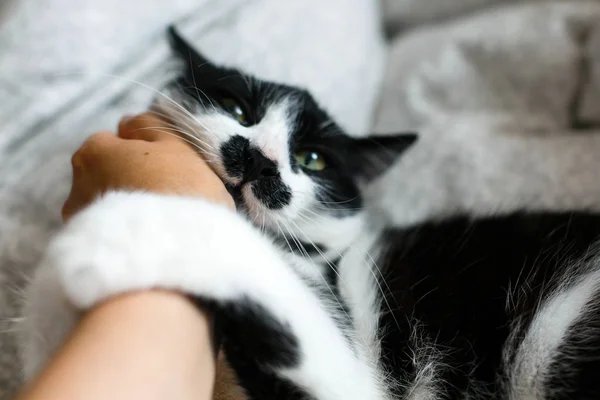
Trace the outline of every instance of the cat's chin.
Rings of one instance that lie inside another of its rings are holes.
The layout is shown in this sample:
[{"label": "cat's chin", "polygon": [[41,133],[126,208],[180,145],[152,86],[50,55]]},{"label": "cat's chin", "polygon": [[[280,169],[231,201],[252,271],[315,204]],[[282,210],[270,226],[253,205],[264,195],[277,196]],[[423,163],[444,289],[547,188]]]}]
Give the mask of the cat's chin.
[{"label": "cat's chin", "polygon": [[270,210],[259,202],[261,200],[256,199],[252,193],[249,184],[241,185],[224,184],[234,200],[237,212],[246,216],[255,225],[261,227],[270,226]]},{"label": "cat's chin", "polygon": [[285,221],[286,217],[286,205],[281,206],[274,209],[268,206],[263,199],[259,198],[262,188],[256,186],[256,182],[252,182],[240,185],[225,184],[226,188],[234,200],[237,212],[246,216],[257,226],[277,230],[278,225],[278,221]]}]

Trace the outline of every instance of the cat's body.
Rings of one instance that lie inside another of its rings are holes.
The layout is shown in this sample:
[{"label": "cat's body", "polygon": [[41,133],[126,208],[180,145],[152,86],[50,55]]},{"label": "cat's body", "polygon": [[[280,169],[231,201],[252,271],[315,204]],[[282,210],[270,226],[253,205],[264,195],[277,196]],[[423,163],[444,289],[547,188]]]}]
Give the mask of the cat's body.
[{"label": "cat's body", "polygon": [[385,279],[384,292],[391,293],[387,301],[395,313],[386,312],[388,304],[383,305],[379,330],[388,334],[382,336],[382,354],[387,355],[387,363],[403,385],[423,386],[436,394],[433,398],[540,398],[565,399],[596,398],[600,393],[595,373],[600,365],[600,281],[599,254],[595,245],[600,233],[600,216],[583,213],[517,213],[509,215],[475,219],[464,216],[386,233],[384,240],[389,249],[379,260]]},{"label": "cat's body", "polygon": [[87,309],[108,296],[125,291],[156,286],[181,290],[196,297],[201,305],[216,314],[216,328],[228,360],[251,399],[379,400],[398,399],[488,399],[599,398],[600,386],[594,375],[600,368],[600,266],[595,245],[600,238],[600,215],[573,212],[555,213],[538,212],[474,218],[464,215],[396,229],[374,222],[363,207],[361,182],[375,178],[415,141],[414,135],[360,139],[348,137],[304,91],[287,86],[262,82],[234,70],[212,66],[172,32],[174,47],[186,63],[184,75],[167,89],[168,97],[159,97],[153,107],[198,147],[233,193],[241,216],[204,201],[138,193],[111,193],[75,218],[54,241],[28,291],[24,312],[22,351],[27,376],[36,372],[76,319],[76,309]]}]

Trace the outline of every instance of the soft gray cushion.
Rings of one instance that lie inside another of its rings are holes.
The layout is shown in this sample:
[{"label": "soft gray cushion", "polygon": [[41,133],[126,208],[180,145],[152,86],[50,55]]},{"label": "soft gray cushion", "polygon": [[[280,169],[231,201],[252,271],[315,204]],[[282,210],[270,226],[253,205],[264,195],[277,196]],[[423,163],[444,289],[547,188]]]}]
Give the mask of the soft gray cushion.
[{"label": "soft gray cushion", "polygon": [[[538,3],[548,1],[556,2],[561,0],[381,0],[384,18],[385,23],[391,31],[397,31],[412,26],[425,23],[438,22],[454,17],[486,10],[490,8],[500,8],[506,5],[514,5],[527,2],[534,3]],[[589,1],[591,0],[562,0],[564,2]]]},{"label": "soft gray cushion", "polygon": [[400,129],[420,131],[422,139],[377,187],[376,196],[383,198],[382,211],[399,223],[413,222],[432,215],[444,215],[451,211],[469,210],[484,213],[529,208],[561,209],[568,208],[600,209],[600,187],[597,183],[597,172],[600,168],[600,131],[600,116],[600,2],[534,2],[524,5],[492,8],[485,12],[432,26],[419,28],[393,41],[375,122],[379,132],[388,132]]}]

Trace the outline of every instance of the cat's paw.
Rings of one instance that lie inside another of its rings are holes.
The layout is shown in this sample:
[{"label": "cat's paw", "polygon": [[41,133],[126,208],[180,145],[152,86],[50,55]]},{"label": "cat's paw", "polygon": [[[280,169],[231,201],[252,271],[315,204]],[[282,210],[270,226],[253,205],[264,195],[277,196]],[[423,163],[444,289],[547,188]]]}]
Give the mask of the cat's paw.
[{"label": "cat's paw", "polygon": [[[47,258],[56,270],[67,297],[78,309],[87,309],[107,298],[123,293],[142,289],[161,288],[188,291],[187,283],[194,278],[200,268],[213,268],[221,263],[214,262],[220,253],[224,259],[234,244],[229,241],[224,230],[234,222],[230,230],[238,231],[246,224],[242,219],[224,207],[196,198],[186,198],[140,193],[114,192],[107,195],[74,218],[49,246]],[[239,235],[229,233],[233,238]]]}]

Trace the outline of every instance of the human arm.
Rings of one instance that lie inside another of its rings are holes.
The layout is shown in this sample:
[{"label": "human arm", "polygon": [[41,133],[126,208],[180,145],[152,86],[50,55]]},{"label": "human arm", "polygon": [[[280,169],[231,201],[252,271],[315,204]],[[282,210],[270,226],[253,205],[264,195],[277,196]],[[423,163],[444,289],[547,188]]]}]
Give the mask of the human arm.
[{"label": "human arm", "polygon": [[[193,303],[185,297],[175,292],[145,291],[114,298],[89,311],[74,329],[64,345],[50,362],[21,395],[22,400],[53,398],[80,398],[83,394],[87,398],[165,398],[163,394],[181,392],[181,397],[166,397],[205,399],[211,393],[214,374],[214,358],[210,351],[210,329],[205,315],[198,311]],[[138,190],[156,193],[198,196],[233,209],[233,202],[220,181],[190,146],[161,129],[165,124],[154,116],[148,114],[120,123],[118,136],[107,132],[93,135],[73,156],[73,187],[63,209],[63,216],[67,221],[104,193],[117,190]]]}]

